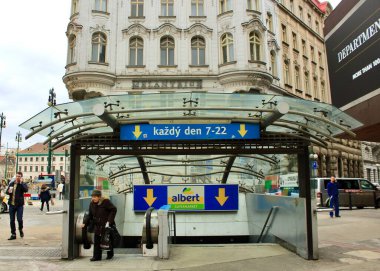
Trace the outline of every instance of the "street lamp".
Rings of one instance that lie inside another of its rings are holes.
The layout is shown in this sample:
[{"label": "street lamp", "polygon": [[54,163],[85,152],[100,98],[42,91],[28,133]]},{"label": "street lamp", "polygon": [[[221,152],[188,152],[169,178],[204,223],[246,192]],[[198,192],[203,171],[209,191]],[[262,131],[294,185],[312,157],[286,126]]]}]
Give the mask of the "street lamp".
[{"label": "street lamp", "polygon": [[[52,155],[52,143],[50,139],[48,147],[48,160],[47,173],[50,174],[51,174]],[[49,91],[48,106],[51,107],[56,105],[56,95],[54,91],[54,88],[51,88]],[[52,108],[51,110],[51,121],[52,119]]]},{"label": "street lamp", "polygon": [[19,157],[18,159],[19,149],[19,144],[22,140],[22,135],[20,131],[16,133],[16,137],[15,139],[17,143],[17,147],[16,160],[16,174],[19,170],[18,169],[18,165]]},{"label": "street lamp", "polygon": [[8,160],[8,154],[9,156],[8,147],[5,153],[5,174],[4,179],[6,180],[8,179],[7,176]]},{"label": "street lamp", "polygon": [[2,128],[5,128],[6,126],[6,116],[2,113],[1,112],[0,119],[0,155],[1,153],[1,142]]}]

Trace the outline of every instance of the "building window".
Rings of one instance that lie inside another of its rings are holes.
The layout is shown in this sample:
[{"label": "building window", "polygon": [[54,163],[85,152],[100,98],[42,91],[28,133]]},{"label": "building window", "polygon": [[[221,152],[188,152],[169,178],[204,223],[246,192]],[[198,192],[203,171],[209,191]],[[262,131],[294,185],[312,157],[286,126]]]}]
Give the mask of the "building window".
[{"label": "building window", "polygon": [[20,171],[21,173],[22,169],[22,165],[21,167],[20,165],[18,171]]},{"label": "building window", "polygon": [[22,162],[22,157],[21,157],[17,159],[20,161],[18,162]]},{"label": "building window", "polygon": [[27,157],[26,158],[25,156],[24,161],[27,162]]},{"label": "building window", "polygon": [[192,0],[191,5],[191,12],[192,16],[203,16],[204,14],[204,0]]},{"label": "building window", "polygon": [[305,72],[305,92],[308,94],[310,94],[309,83],[309,73],[307,72]]},{"label": "building window", "polygon": [[174,64],[174,53],[175,45],[174,40],[172,37],[166,36],[162,38],[161,39],[160,43],[161,53],[161,65],[166,66],[173,66]]},{"label": "building window", "polygon": [[312,27],[312,22],[311,15],[309,14],[307,14],[307,22],[309,27]]},{"label": "building window", "polygon": [[318,61],[320,66],[322,67],[323,65],[322,53],[320,52],[318,52]]},{"label": "building window", "polygon": [[107,0],[95,0],[95,10],[98,11],[107,12]]},{"label": "building window", "polygon": [[60,166],[60,171],[63,171],[63,166]]},{"label": "building window", "polygon": [[55,162],[56,161],[56,157],[52,157],[52,161]]},{"label": "building window", "polygon": [[174,0],[161,0],[161,15],[164,16],[174,16]]},{"label": "building window", "polygon": [[272,50],[270,53],[271,61],[271,72],[274,77],[278,76],[277,75],[277,66],[276,55],[275,51]]},{"label": "building window", "polygon": [[284,65],[284,82],[285,84],[289,85],[291,84],[290,75],[289,61],[287,60],[285,60]]},{"label": "building window", "polygon": [[295,67],[295,88],[299,90],[301,89],[300,78],[300,74],[299,67]]},{"label": "building window", "polygon": [[55,166],[52,166],[52,171],[55,172]]},{"label": "building window", "polygon": [[64,157],[60,157],[60,160],[62,163],[64,159],[62,158]]},{"label": "building window", "polygon": [[144,0],[131,0],[131,16],[134,17],[142,17],[143,15],[144,4]]},{"label": "building window", "polygon": [[68,54],[67,63],[70,64],[75,62],[75,56],[76,40],[76,36],[74,35],[70,35],[69,39],[69,43]]},{"label": "building window", "polygon": [[251,60],[254,61],[259,61],[261,58],[261,40],[259,34],[256,32],[251,32],[250,35],[250,48]]},{"label": "building window", "polygon": [[247,2],[247,6],[249,10],[254,10],[259,11],[260,9],[259,0],[248,0]]},{"label": "building window", "polygon": [[36,172],[40,171],[38,170],[38,166],[35,166],[35,172]]},{"label": "building window", "polygon": [[129,46],[130,48],[129,53],[130,51],[129,65],[134,66],[139,66],[143,65],[143,47],[144,43],[142,38],[138,37],[132,37],[130,40]]},{"label": "building window", "polygon": [[298,48],[297,35],[293,32],[292,34],[293,48],[297,50],[298,50]]},{"label": "building window", "polygon": [[315,21],[315,30],[319,35],[319,22],[317,21]]},{"label": "building window", "polygon": [[41,172],[44,172],[44,166],[41,166]]},{"label": "building window", "polygon": [[269,30],[273,32],[273,18],[271,14],[269,13],[267,13],[267,25]]},{"label": "building window", "polygon": [[220,13],[223,13],[228,11],[231,10],[231,0],[221,0],[219,1],[220,7]]},{"label": "building window", "polygon": [[33,167],[31,165],[29,168],[30,173],[31,172],[33,172]]},{"label": "building window", "polygon": [[293,0],[290,0],[290,10],[293,14],[294,12],[294,5]]},{"label": "building window", "polygon": [[318,98],[318,82],[317,78],[313,78],[313,86],[314,94],[314,98]]},{"label": "building window", "polygon": [[223,35],[222,35],[221,39],[222,53],[222,59],[223,63],[227,63],[233,61],[234,61],[234,53],[233,38],[232,34],[228,33],[227,33]]},{"label": "building window", "polygon": [[300,5],[299,8],[299,16],[301,20],[302,22],[303,20],[303,9]]},{"label": "building window", "polygon": [[27,172],[27,166],[24,166],[24,172]]},{"label": "building window", "polygon": [[305,40],[302,40],[302,51],[303,55],[305,55],[306,57],[307,53],[306,48],[306,44]]},{"label": "building window", "polygon": [[36,157],[36,162],[40,161],[39,160],[39,157]]},{"label": "building window", "polygon": [[325,98],[326,100],[325,94],[326,96],[325,89],[325,83],[323,82],[321,82],[321,99],[322,101],[326,101]]},{"label": "building window", "polygon": [[370,181],[372,181],[371,178],[371,169],[367,168],[366,170],[367,172],[367,177],[368,181],[372,182]]},{"label": "building window", "polygon": [[41,157],[41,161],[44,162],[44,157]]},{"label": "building window", "polygon": [[288,42],[287,35],[287,29],[285,25],[282,25],[282,38],[283,42],[287,42],[286,43]]},{"label": "building window", "polygon": [[72,0],[71,13],[72,15],[77,13],[78,11],[78,1],[80,0]]},{"label": "building window", "polygon": [[315,62],[315,56],[314,47],[312,46],[310,46],[310,50],[311,60]]},{"label": "building window", "polygon": [[30,157],[30,162],[33,162],[33,157]]},{"label": "building window", "polygon": [[105,63],[106,55],[106,51],[107,39],[105,35],[105,34],[98,32],[96,33],[94,33],[92,37],[92,56],[91,61],[99,63]]},{"label": "building window", "polygon": [[201,37],[197,36],[197,37],[192,38],[191,43],[192,61],[192,65],[197,65],[197,66],[201,65],[205,65],[205,40]]}]

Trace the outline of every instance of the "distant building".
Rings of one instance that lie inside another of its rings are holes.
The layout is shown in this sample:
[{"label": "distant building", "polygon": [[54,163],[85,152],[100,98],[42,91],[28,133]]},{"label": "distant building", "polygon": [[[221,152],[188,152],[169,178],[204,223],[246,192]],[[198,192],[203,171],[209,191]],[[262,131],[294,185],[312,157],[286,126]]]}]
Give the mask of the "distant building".
[{"label": "distant building", "polygon": [[380,143],[368,142],[362,142],[363,163],[364,173],[365,178],[372,182],[376,182],[380,183]]},{"label": "distant building", "polygon": [[[48,145],[44,145],[41,143],[37,143],[25,149],[20,151],[18,155],[18,170],[23,172],[24,178],[33,180],[37,178],[41,173],[46,174],[48,165]],[[68,146],[64,146],[54,150],[52,154],[52,164],[51,173],[55,174],[57,170],[61,175],[65,176],[65,174],[68,170],[69,160],[66,159],[65,152],[67,153],[70,149]]]},{"label": "distant building", "polygon": [[16,158],[15,153],[14,151],[10,151],[8,150],[6,155],[0,155],[0,179],[10,179],[14,176],[16,172],[15,171]]}]

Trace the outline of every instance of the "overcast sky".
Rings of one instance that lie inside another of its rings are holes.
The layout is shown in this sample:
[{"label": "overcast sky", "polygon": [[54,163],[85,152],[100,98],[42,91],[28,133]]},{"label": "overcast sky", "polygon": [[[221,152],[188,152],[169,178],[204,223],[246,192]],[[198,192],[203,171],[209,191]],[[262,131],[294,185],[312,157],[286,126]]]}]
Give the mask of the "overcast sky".
[{"label": "overcast sky", "polygon": [[[67,47],[67,41],[65,33],[69,21],[71,0],[11,0],[2,1],[1,8],[0,24],[2,27],[0,45],[0,115],[2,111],[6,117],[7,126],[2,133],[1,143],[3,151],[8,143],[10,148],[15,148],[17,144],[15,137],[17,131],[21,131],[24,140],[20,143],[20,148],[25,148],[37,142],[42,142],[45,137],[35,136],[25,142],[24,136],[29,132],[17,126],[47,107],[49,89],[54,87],[57,97],[57,103],[69,102],[68,93],[62,80],[65,71]],[[334,9],[341,0],[330,0]]]}]

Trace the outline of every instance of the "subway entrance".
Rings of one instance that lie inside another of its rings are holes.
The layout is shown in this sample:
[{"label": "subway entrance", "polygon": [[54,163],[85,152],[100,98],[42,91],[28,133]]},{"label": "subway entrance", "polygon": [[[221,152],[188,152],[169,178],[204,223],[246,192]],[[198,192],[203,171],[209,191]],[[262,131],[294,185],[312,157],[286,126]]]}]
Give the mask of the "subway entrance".
[{"label": "subway entrance", "polygon": [[116,223],[123,238],[120,246],[133,247],[142,243],[145,212],[152,207],[156,209],[166,206],[175,213],[176,239],[181,242],[278,242],[306,259],[318,259],[318,244],[313,186],[309,180],[315,169],[313,146],[325,146],[334,140],[334,135],[341,133],[353,134],[347,126],[354,127],[360,124],[332,106],[309,101],[301,101],[288,97],[267,95],[192,93],[125,95],[103,97],[49,108],[22,125],[31,129],[29,137],[37,133],[44,134],[54,147],[70,144],[70,172],[66,184],[65,205],[62,258],[74,259],[81,254],[81,244],[76,225],[79,215],[88,208],[91,191],[96,188],[102,190],[118,208]]}]

